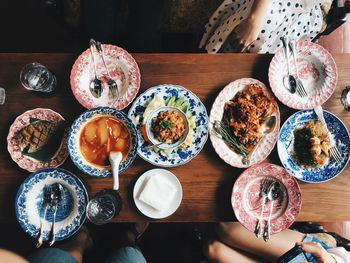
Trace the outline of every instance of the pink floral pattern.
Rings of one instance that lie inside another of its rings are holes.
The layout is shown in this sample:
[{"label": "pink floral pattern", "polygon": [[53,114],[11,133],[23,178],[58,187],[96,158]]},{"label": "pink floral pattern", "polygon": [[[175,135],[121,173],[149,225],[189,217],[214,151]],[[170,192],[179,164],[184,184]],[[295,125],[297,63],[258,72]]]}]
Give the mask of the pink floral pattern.
[{"label": "pink floral pattern", "polygon": [[[310,42],[297,40],[295,50],[297,61],[298,76],[302,82],[308,94],[308,98],[302,98],[297,95],[297,93],[292,94],[283,86],[283,80],[287,73],[287,65],[283,48],[278,50],[270,63],[269,72],[269,80],[272,90],[276,96],[281,102],[289,107],[302,110],[307,109],[311,109],[326,102],[333,93],[336,87],[338,75],[336,65],[334,60],[330,53],[320,45]],[[289,63],[291,74],[296,77],[296,68],[291,55]]]},{"label": "pink floral pattern", "polygon": [[34,172],[40,169],[47,168],[55,168],[63,164],[68,156],[67,141],[67,129],[63,137],[61,145],[58,151],[54,157],[50,162],[46,163],[41,162],[26,156],[21,153],[21,149],[18,143],[16,138],[17,132],[30,123],[30,118],[36,118],[42,120],[46,120],[56,122],[60,121],[65,119],[61,115],[54,111],[49,109],[39,108],[35,108],[37,109],[30,110],[17,117],[13,124],[11,125],[7,139],[8,146],[8,150],[10,154],[12,159],[18,164],[18,166],[30,172]]},{"label": "pink floral pattern", "polygon": [[74,95],[81,105],[88,109],[98,106],[108,106],[113,107],[119,110],[123,109],[129,105],[133,101],[137,94],[140,86],[140,72],[137,64],[133,57],[126,51],[119,47],[111,45],[103,45],[103,49],[106,63],[112,77],[117,83],[120,96],[118,99],[113,99],[108,97],[108,83],[107,85],[108,76],[102,61],[98,53],[95,53],[95,59],[97,66],[97,74],[102,83],[103,91],[100,98],[93,97],[89,89],[90,82],[95,78],[91,56],[90,49],[88,49],[81,54],[75,62],[72,68],[70,79],[71,88]]},{"label": "pink floral pattern", "polygon": [[[238,221],[250,231],[254,232],[255,227],[259,216],[260,216],[261,204],[260,188],[263,178],[268,177],[272,177],[281,183],[282,193],[278,199],[274,203],[271,222],[271,234],[274,234],[288,228],[295,220],[301,208],[301,192],[297,180],[292,176],[282,167],[268,163],[264,163],[255,165],[249,168],[242,173],[237,180],[234,185],[231,199],[233,210]],[[264,220],[263,227],[268,216],[269,210],[269,203],[267,201],[264,212]]]},{"label": "pink floral pattern", "polygon": [[[242,168],[248,167],[254,164],[261,162],[267,158],[276,143],[280,126],[280,112],[276,101],[271,93],[262,82],[251,78],[242,78],[228,84],[219,94],[215,100],[210,113],[209,120],[209,127],[210,139],[216,152],[224,161],[232,166]],[[263,89],[264,93],[270,100],[274,102],[276,109],[275,115],[277,120],[275,130],[263,137],[262,141],[250,157],[250,164],[242,164],[242,156],[233,151],[222,139],[217,136],[213,128],[213,123],[218,120],[220,121],[222,118],[224,110],[224,104],[235,96],[236,93],[241,90],[247,85],[254,83]]]}]

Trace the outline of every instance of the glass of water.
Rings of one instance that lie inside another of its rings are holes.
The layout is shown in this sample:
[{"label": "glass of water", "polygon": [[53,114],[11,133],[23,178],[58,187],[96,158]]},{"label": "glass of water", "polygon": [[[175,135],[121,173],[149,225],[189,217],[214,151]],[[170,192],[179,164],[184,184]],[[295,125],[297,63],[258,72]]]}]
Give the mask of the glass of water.
[{"label": "glass of water", "polygon": [[113,190],[104,190],[98,193],[97,193],[95,197],[89,201],[86,211],[88,219],[93,223],[97,225],[102,225],[108,223],[112,221],[114,217],[118,215],[121,209],[121,199],[117,192]]},{"label": "glass of water", "polygon": [[27,64],[23,67],[20,73],[20,80],[22,84],[26,89],[35,91],[44,92],[52,92],[55,88],[57,84],[57,81],[55,75],[51,72],[43,65],[39,63],[35,62]]}]

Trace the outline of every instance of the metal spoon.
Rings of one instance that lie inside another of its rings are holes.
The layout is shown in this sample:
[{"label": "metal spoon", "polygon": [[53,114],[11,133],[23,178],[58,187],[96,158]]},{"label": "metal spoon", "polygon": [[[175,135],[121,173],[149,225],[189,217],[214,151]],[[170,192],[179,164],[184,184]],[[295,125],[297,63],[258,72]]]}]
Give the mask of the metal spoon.
[{"label": "metal spoon", "polygon": [[156,148],[157,148],[162,145],[166,143],[167,142],[162,142],[157,144],[151,145],[149,145],[145,147],[146,150],[150,150]]},{"label": "metal spoon", "polygon": [[44,192],[43,200],[42,202],[42,206],[45,206],[44,214],[43,219],[41,216],[40,219],[40,223],[38,240],[36,246],[38,249],[43,243],[43,228],[44,220],[46,220],[46,216],[48,208],[51,202],[51,187],[49,186],[45,186],[43,190]]},{"label": "metal spoon", "polygon": [[280,183],[276,181],[275,181],[269,191],[267,197],[270,202],[271,202],[270,204],[269,215],[266,223],[264,229],[263,237],[264,241],[268,241],[270,238],[270,228],[272,212],[274,201],[279,197],[281,192]]},{"label": "metal spoon", "polygon": [[287,64],[287,75],[283,78],[283,82],[284,86],[290,93],[294,94],[296,91],[296,81],[293,75],[290,74],[289,61],[289,56],[287,40],[284,36],[282,39],[282,42],[284,49],[285,56]]},{"label": "metal spoon", "polygon": [[60,183],[56,183],[51,186],[51,204],[54,211],[53,218],[53,220],[50,233],[52,233],[52,239],[49,243],[50,247],[51,246],[55,243],[55,236],[54,227],[56,219],[56,216],[58,204],[61,200],[64,193],[64,191],[63,187]]},{"label": "metal spoon", "polygon": [[257,149],[259,145],[262,141],[263,137],[272,132],[273,131],[274,131],[276,124],[277,121],[276,116],[269,116],[262,125],[261,127],[263,135],[262,137],[252,150],[245,156],[243,156],[242,161],[243,164],[245,165],[249,165],[250,161],[250,158],[255,150]]},{"label": "metal spoon", "polygon": [[91,39],[90,40],[90,50],[92,61],[93,62],[95,78],[90,82],[89,88],[92,95],[96,98],[97,98],[101,97],[102,91],[102,86],[101,82],[97,77],[97,72],[95,60],[94,53],[94,48],[96,44],[95,40]]},{"label": "metal spoon", "polygon": [[119,96],[118,86],[116,82],[111,76],[107,66],[105,62],[104,56],[101,43],[98,41],[96,41],[96,47],[98,51],[101,56],[104,66],[107,72],[108,78],[107,85],[108,83],[109,89],[109,96],[114,99],[114,98],[118,98]]}]

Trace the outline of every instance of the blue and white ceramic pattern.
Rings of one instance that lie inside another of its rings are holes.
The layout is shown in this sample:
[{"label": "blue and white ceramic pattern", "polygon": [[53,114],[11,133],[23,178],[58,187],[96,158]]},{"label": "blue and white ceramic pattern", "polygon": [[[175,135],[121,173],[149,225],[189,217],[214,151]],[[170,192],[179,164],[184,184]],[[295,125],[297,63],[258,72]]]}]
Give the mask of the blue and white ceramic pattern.
[{"label": "blue and white ceramic pattern", "polygon": [[[138,132],[139,146],[138,153],[140,157],[154,165],[162,167],[173,167],[185,164],[199,154],[207,140],[208,136],[208,115],[205,107],[198,97],[190,91],[180,86],[168,84],[164,84],[150,88],[140,95],[134,102],[129,111],[128,116],[136,126]],[[165,100],[166,99],[175,96],[178,98],[181,97],[188,100],[190,105],[189,109],[195,117],[195,137],[193,145],[184,149],[177,148],[169,156],[162,155],[151,149],[147,149],[148,144],[144,139],[141,133],[139,120],[147,105],[153,98],[156,94],[161,94]]]},{"label": "blue and white ceramic pattern", "polygon": [[300,166],[294,162],[291,153],[294,142],[294,130],[299,127],[303,126],[307,121],[319,119],[313,110],[306,110],[297,112],[287,119],[287,120],[283,125],[280,131],[277,144],[279,157],[283,165],[287,170],[291,174],[301,181],[312,183],[321,183],[332,179],[342,172],[348,163],[350,155],[350,137],[347,129],[340,119],[330,112],[324,111],[324,116],[329,130],[332,135],[341,154],[342,160],[341,162],[336,162],[331,156],[322,168],[311,168],[307,169]]},{"label": "blue and white ceramic pattern", "polygon": [[[40,223],[40,218],[44,217],[43,195],[45,186],[60,182],[64,189],[62,199],[58,204],[54,232],[55,230],[55,237],[57,241],[65,239],[77,232],[86,219],[86,206],[88,202],[88,194],[86,189],[82,182],[72,173],[63,169],[55,168],[48,168],[36,172],[27,177],[20,187],[17,192],[15,204],[16,217],[20,225],[24,230],[28,234],[34,238],[38,238]],[[43,221],[43,240],[46,241],[49,239],[49,235],[53,219],[53,211],[48,208],[46,217]]]},{"label": "blue and white ceramic pattern", "polygon": [[107,115],[111,116],[122,122],[128,130],[130,137],[130,147],[128,155],[119,165],[119,173],[120,173],[130,166],[134,160],[135,160],[138,146],[137,133],[135,127],[125,113],[114,108],[108,107],[96,107],[81,114],[73,123],[70,129],[68,140],[68,148],[70,156],[75,165],[83,172],[92,176],[101,177],[110,177],[112,174],[110,169],[103,169],[92,164],[86,161],[82,155],[79,148],[79,139],[81,131],[87,122],[93,118],[100,116]]}]

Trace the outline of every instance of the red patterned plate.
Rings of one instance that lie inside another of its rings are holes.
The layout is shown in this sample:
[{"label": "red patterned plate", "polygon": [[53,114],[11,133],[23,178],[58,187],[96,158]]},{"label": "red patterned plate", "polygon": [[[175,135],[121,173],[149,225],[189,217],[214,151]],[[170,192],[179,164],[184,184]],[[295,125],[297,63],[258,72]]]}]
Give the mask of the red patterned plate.
[{"label": "red patterned plate", "polygon": [[49,109],[41,108],[38,108],[24,112],[22,115],[17,117],[12,125],[11,125],[7,139],[8,146],[8,150],[12,158],[21,168],[26,170],[30,172],[34,172],[40,169],[47,168],[55,168],[63,164],[68,156],[67,141],[67,129],[63,137],[61,145],[55,156],[54,156],[50,162],[46,163],[41,162],[26,156],[21,153],[21,149],[17,142],[16,137],[17,132],[30,123],[30,118],[36,118],[42,120],[46,120],[56,122],[60,121],[65,119],[61,115],[54,111]]},{"label": "red patterned plate", "polygon": [[103,89],[102,94],[100,98],[95,98],[90,92],[89,87],[91,80],[95,78],[90,49],[88,49],[81,54],[75,62],[72,68],[70,79],[71,88],[75,97],[81,105],[88,109],[99,106],[108,106],[113,107],[119,110],[123,109],[129,105],[133,101],[137,94],[140,86],[140,72],[137,64],[133,57],[126,51],[119,47],[111,45],[102,45],[106,63],[112,78],[115,80],[118,86],[120,97],[117,99],[108,98],[108,94],[107,73],[101,58],[97,51],[95,54],[95,61],[97,65],[97,77],[101,80]]},{"label": "red patterned plate", "polygon": [[[245,168],[257,163],[259,163],[266,159],[274,147],[276,143],[280,126],[280,114],[277,102],[270,91],[266,87],[263,83],[255,79],[249,78],[243,78],[232,82],[225,87],[219,94],[215,100],[210,112],[209,121],[209,127],[210,139],[217,154],[227,163],[234,167]],[[251,155],[249,164],[243,164],[242,160],[243,156],[234,151],[218,136],[214,130],[213,125],[216,121],[221,121],[224,113],[224,104],[235,96],[237,92],[243,90],[248,84],[255,84],[259,86],[267,97],[275,104],[277,110],[273,114],[276,118],[276,128],[271,132],[267,134],[263,137],[261,142]]]},{"label": "red patterned plate", "polygon": [[[308,97],[302,98],[296,93],[292,94],[283,86],[283,79],[287,73],[287,65],[284,50],[280,49],[277,51],[270,64],[269,71],[269,80],[272,90],[276,96],[281,102],[289,107],[300,110],[311,109],[319,105],[321,105],[328,100],[335,90],[338,76],[337,69],[334,59],[328,51],[318,44],[306,41],[297,41],[295,47],[295,51],[297,59],[298,77],[302,82],[308,94]],[[292,56],[290,56],[289,64],[290,66],[290,71],[293,76],[296,76],[295,65]]]},{"label": "red patterned plate", "polygon": [[[280,183],[282,190],[282,194],[275,201],[273,207],[271,221],[271,234],[274,234],[288,228],[295,220],[301,208],[301,195],[300,188],[296,179],[292,176],[282,167],[268,163],[263,163],[252,166],[243,172],[236,181],[234,186],[231,200],[235,215],[238,221],[250,231],[254,232],[257,221],[260,215],[262,198],[261,200],[260,192],[262,180],[267,177],[272,177]],[[263,228],[269,213],[270,201],[267,200],[263,216],[264,219],[262,229]]]}]

